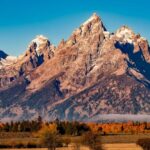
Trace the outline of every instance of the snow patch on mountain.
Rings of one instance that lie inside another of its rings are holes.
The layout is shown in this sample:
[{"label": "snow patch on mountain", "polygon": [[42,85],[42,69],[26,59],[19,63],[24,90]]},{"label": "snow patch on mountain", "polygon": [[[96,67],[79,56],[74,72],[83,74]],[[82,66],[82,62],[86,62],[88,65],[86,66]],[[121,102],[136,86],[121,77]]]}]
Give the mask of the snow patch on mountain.
[{"label": "snow patch on mountain", "polygon": [[15,63],[17,61],[17,57],[13,56],[7,56],[5,59],[1,58],[0,63],[0,69],[3,67],[10,65],[13,63]]},{"label": "snow patch on mountain", "polygon": [[37,47],[36,48],[37,54],[39,52],[40,48],[41,45],[45,44],[48,40],[49,39],[42,35],[37,35],[35,39],[32,40],[32,43],[36,43]]},{"label": "snow patch on mountain", "polygon": [[14,61],[18,58],[15,56],[8,56],[7,55],[6,60],[10,61]]},{"label": "snow patch on mountain", "polygon": [[88,24],[94,20],[98,18],[99,18],[96,13],[93,13],[93,14],[88,20],[83,23],[83,25],[87,25]]},{"label": "snow patch on mountain", "polygon": [[135,35],[133,31],[129,28],[125,26],[121,27],[118,31],[117,29],[116,35],[117,37],[123,39],[124,42],[133,43],[133,38]]}]

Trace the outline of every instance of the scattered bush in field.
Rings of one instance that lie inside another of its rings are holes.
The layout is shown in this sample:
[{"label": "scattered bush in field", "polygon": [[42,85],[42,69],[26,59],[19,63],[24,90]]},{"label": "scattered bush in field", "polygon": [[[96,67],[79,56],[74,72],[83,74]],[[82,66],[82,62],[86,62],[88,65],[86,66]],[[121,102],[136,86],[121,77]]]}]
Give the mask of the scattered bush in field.
[{"label": "scattered bush in field", "polygon": [[15,148],[25,148],[26,146],[22,143],[17,143],[15,146]]},{"label": "scattered bush in field", "polygon": [[136,144],[140,146],[145,150],[150,150],[150,138],[145,138],[147,139],[139,139]]},{"label": "scattered bush in field", "polygon": [[38,133],[40,138],[41,144],[46,147],[49,149],[47,150],[55,150],[56,148],[57,147],[61,145],[61,141],[58,137],[57,125],[53,123],[52,123],[48,125],[44,125]]},{"label": "scattered bush in field", "polygon": [[88,133],[83,134],[82,139],[82,144],[89,147],[91,150],[102,150],[101,144],[99,140],[99,135],[95,133],[91,132],[86,132]]},{"label": "scattered bush in field", "polygon": [[34,143],[27,143],[27,146],[25,147],[30,148],[37,148],[37,145]]},{"label": "scattered bush in field", "polygon": [[6,144],[0,144],[0,149],[3,148],[11,148],[11,146]]},{"label": "scattered bush in field", "polygon": [[30,143],[32,142],[26,143],[22,143],[15,141],[17,142],[11,141],[13,142],[9,142],[5,144],[0,144],[0,148],[36,148],[39,146],[35,143]]},{"label": "scattered bush in field", "polygon": [[69,137],[65,137],[65,139],[64,137],[62,141],[64,145],[68,147],[68,146],[71,142],[71,139]]},{"label": "scattered bush in field", "polygon": [[43,133],[43,137],[42,135],[41,140],[42,144],[48,148],[48,150],[55,150],[58,143],[57,135],[53,133],[47,132],[46,131],[44,135]]},{"label": "scattered bush in field", "polygon": [[79,143],[75,143],[74,148],[73,150],[80,150],[81,145]]}]

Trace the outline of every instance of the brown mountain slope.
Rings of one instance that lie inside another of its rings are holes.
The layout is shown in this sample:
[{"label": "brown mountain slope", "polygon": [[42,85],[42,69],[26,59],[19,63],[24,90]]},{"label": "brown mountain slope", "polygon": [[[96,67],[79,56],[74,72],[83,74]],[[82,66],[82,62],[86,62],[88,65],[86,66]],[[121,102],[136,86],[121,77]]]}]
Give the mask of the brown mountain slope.
[{"label": "brown mountain slope", "polygon": [[81,120],[86,120],[91,119],[100,114],[150,114],[150,104],[149,100],[150,94],[150,54],[148,42],[144,38],[139,35],[136,35],[132,30],[127,27],[122,27],[115,33],[109,33],[104,26],[100,18],[95,13],[91,18],[90,18],[72,33],[71,37],[66,41],[62,40],[56,49],[45,37],[40,36],[33,40],[29,46],[25,54],[13,62],[0,68],[0,117],[2,120],[15,119],[25,119],[34,118],[40,115],[47,119],[56,119],[56,118],[72,120],[72,119]]}]

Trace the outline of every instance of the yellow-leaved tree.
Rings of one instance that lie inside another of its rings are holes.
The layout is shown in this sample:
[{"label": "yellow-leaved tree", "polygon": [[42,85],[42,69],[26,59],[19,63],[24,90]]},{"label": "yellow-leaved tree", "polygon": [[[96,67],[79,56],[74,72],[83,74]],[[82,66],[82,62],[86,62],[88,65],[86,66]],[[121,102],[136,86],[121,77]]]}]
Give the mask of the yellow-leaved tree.
[{"label": "yellow-leaved tree", "polygon": [[40,130],[39,129],[38,135],[40,139],[41,144],[45,147],[49,149],[47,150],[55,150],[58,145],[59,145],[60,141],[58,138],[58,136],[57,125],[54,123],[50,123],[52,124],[44,124]]}]

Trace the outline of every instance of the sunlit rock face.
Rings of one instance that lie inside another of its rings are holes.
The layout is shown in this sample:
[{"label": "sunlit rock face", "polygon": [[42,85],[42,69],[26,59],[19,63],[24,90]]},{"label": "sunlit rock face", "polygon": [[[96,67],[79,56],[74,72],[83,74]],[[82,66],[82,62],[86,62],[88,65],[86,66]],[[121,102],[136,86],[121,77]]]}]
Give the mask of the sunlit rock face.
[{"label": "sunlit rock face", "polygon": [[149,45],[146,39],[134,33],[129,27],[125,26],[122,27],[112,34],[106,29],[101,19],[94,13],[89,19],[77,28],[67,40],[63,40],[56,47],[45,37],[41,35],[32,40],[24,54],[17,57],[12,57],[0,51],[0,118],[5,121],[13,119],[15,120],[32,119],[40,115],[46,120],[52,120],[57,118],[65,120],[92,120],[94,119],[99,120],[98,116],[104,114],[150,114],[150,105],[149,101],[150,97],[150,50]]},{"label": "sunlit rock face", "polygon": [[45,36],[39,35],[34,39],[32,40],[27,49],[25,53],[17,57],[11,56],[8,55],[1,51],[1,56],[2,58],[0,60],[0,87],[3,88],[11,86],[17,80],[20,80],[20,78],[23,80],[27,80],[26,76],[30,76],[31,73],[32,75],[32,71],[33,71],[45,62],[52,58],[54,56],[54,52],[55,48]]}]

